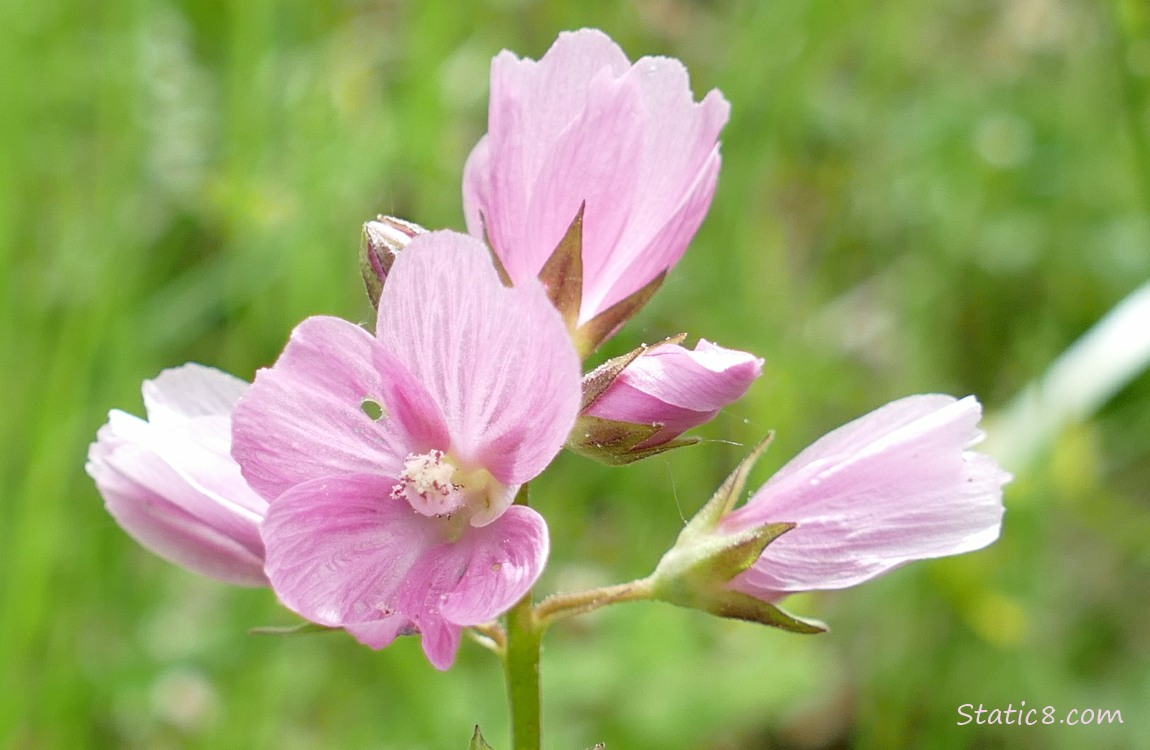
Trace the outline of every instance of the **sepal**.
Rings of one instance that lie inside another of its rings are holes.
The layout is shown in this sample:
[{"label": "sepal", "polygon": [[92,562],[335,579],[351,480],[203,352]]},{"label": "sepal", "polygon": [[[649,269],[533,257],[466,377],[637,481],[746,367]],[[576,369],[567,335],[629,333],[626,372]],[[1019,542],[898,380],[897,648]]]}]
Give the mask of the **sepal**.
[{"label": "sepal", "polygon": [[700,439],[695,437],[679,438],[653,446],[643,448],[639,447],[657,433],[662,427],[661,423],[637,424],[606,419],[588,415],[580,415],[565,447],[576,453],[608,465],[625,465],[675,448],[698,443]]},{"label": "sepal", "polygon": [[664,425],[660,423],[634,423],[593,416],[585,413],[611,386],[620,375],[634,360],[658,346],[681,343],[686,337],[687,333],[681,333],[652,345],[642,345],[628,353],[611,359],[583,376],[581,414],[566,444],[567,449],[608,465],[625,465],[675,448],[698,443],[698,438],[679,438],[651,446],[639,447],[656,435]]},{"label": "sepal", "polygon": [[417,224],[393,217],[380,215],[375,220],[366,222],[363,226],[360,256],[360,272],[373,307],[377,307],[386,279],[399,252],[416,236],[428,232],[425,228]]},{"label": "sepal", "polygon": [[743,492],[750,472],[775,439],[772,431],[751,452],[724,481],[709,501],[695,515],[680,534],[676,547],[690,543],[695,539],[702,538],[711,534],[715,529],[722,518],[732,510]]},{"label": "sepal", "polygon": [[540,271],[538,278],[545,287],[554,306],[560,311],[573,336],[578,326],[583,287],[583,263],[582,259],[584,203],[580,207],[564,236],[560,241]]},{"label": "sepal", "polygon": [[486,741],[481,732],[479,725],[476,724],[473,735],[469,744],[469,750],[493,750],[492,746]]},{"label": "sepal", "polygon": [[597,315],[579,327],[574,336],[575,345],[581,356],[585,358],[598,349],[599,346],[616,332],[646,304],[662,285],[666,277],[666,270],[657,275],[642,288]]},{"label": "sepal", "polygon": [[826,624],[816,619],[798,617],[774,605],[738,591],[728,589],[724,589],[707,599],[703,607],[693,606],[720,617],[754,622],[792,632],[802,634],[818,634],[828,631]]},{"label": "sepal", "polygon": [[654,598],[682,607],[702,610],[721,617],[752,621],[798,633],[818,633],[826,629],[821,622],[799,619],[770,603],[729,588],[729,582],[752,566],[772,542],[796,527],[796,523],[784,522],[762,524],[733,533],[721,533],[717,528],[722,518],[730,512],[744,491],[749,473],[771,442],[773,434],[756,446],[728,477],[712,497],[684,528],[674,546],[660,561],[652,577]]}]

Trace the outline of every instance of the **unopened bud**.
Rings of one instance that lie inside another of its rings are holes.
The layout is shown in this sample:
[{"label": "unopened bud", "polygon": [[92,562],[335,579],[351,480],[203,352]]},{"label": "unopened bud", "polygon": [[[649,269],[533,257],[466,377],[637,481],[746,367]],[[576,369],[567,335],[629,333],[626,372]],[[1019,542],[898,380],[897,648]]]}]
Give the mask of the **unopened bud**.
[{"label": "unopened bud", "polygon": [[628,354],[608,361],[584,377],[583,385],[583,408],[568,443],[570,449],[607,464],[625,464],[678,447],[698,442],[698,438],[680,437],[683,433],[710,420],[725,406],[742,397],[761,372],[764,361],[748,353],[724,348],[701,339],[692,351],[681,346],[685,333],[651,346],[643,346]]},{"label": "unopened bud", "polygon": [[417,224],[393,217],[380,215],[375,220],[364,223],[360,257],[360,267],[365,286],[373,306],[377,306],[387,277],[398,253],[418,234],[427,233],[426,229]]}]

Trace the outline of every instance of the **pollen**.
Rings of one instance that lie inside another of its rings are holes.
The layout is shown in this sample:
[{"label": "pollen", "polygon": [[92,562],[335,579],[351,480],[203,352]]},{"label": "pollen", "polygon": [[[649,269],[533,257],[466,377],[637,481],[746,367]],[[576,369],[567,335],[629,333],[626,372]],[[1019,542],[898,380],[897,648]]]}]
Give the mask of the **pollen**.
[{"label": "pollen", "polygon": [[441,516],[450,515],[462,505],[466,498],[463,488],[452,481],[457,468],[447,460],[443,451],[433,450],[423,454],[409,454],[405,460],[403,472],[391,492],[392,498],[405,500],[418,512],[427,516]]}]

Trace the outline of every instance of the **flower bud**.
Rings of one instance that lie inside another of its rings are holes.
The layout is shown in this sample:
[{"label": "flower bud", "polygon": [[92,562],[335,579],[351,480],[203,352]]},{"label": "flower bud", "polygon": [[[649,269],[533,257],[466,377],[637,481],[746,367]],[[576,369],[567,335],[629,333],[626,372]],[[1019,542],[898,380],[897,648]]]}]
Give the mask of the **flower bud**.
[{"label": "flower bud", "polygon": [[843,588],[867,581],[911,561],[954,555],[982,548],[998,538],[1003,513],[1002,486],[1011,479],[991,458],[968,449],[982,438],[977,425],[982,410],[973,396],[959,400],[943,395],[921,395],[902,398],[829,433],[790,461],[738,509],[734,509],[751,466],[766,446],[759,446],[688,525],[656,571],[656,596],[677,604],[797,630],[811,625],[780,611],[773,603],[794,592]]},{"label": "flower bud", "polygon": [[365,287],[373,306],[377,307],[382,289],[396,256],[410,241],[413,237],[428,231],[419,225],[394,217],[379,215],[376,220],[367,222],[363,226],[360,259],[360,268]]},{"label": "flower bud", "polygon": [[692,351],[678,345],[684,337],[680,336],[650,347],[642,347],[628,355],[610,361],[586,376],[584,380],[584,407],[569,444],[573,449],[609,463],[625,463],[696,441],[679,437],[686,431],[709,421],[725,406],[743,396],[762,370],[763,360],[748,353],[724,348],[702,339]]}]

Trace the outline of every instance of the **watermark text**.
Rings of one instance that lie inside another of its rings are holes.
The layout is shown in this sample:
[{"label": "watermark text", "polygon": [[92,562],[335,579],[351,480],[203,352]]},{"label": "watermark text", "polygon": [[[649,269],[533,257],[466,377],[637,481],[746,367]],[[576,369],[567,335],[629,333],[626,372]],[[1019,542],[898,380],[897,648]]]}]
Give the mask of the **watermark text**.
[{"label": "watermark text", "polygon": [[1119,709],[1102,708],[1072,708],[1064,712],[1053,706],[1028,706],[1024,699],[1017,708],[1009,703],[1006,708],[994,707],[987,707],[982,704],[965,703],[957,707],[958,719],[957,726],[974,725],[1008,725],[1019,726],[1064,725],[1070,726],[1124,724],[1123,716]]}]

